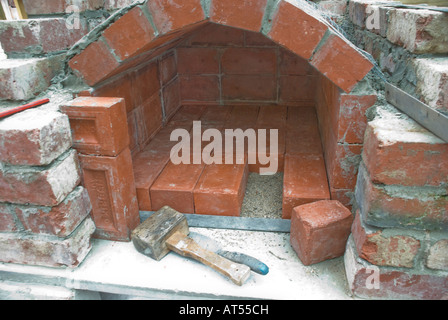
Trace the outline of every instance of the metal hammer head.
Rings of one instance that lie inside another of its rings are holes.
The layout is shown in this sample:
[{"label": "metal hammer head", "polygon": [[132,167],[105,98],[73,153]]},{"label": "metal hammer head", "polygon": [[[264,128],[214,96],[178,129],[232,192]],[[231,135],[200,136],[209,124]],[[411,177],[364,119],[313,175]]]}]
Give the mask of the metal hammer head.
[{"label": "metal hammer head", "polygon": [[184,215],[169,207],[165,206],[156,212],[143,222],[137,228],[133,230],[131,237],[135,247],[139,252],[156,260],[160,260],[170,251],[166,244],[166,239],[175,233],[178,232],[187,236],[189,232],[187,221]]}]

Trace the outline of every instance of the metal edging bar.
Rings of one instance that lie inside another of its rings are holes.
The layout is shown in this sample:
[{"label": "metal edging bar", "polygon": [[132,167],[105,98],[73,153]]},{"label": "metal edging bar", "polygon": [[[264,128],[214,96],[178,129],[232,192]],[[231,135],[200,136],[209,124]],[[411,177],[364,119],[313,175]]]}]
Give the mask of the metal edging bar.
[{"label": "metal edging bar", "polygon": [[[242,217],[222,216],[209,215],[189,214],[185,214],[189,227],[223,229],[270,232],[280,232],[289,233],[291,224],[290,219],[279,219],[257,218]],[[140,218],[142,222],[152,215],[154,211],[140,211]]]}]

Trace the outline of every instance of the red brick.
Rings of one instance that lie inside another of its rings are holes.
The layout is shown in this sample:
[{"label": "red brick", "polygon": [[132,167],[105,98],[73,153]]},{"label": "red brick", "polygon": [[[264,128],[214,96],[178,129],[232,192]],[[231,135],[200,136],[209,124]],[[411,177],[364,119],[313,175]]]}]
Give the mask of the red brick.
[{"label": "red brick", "polygon": [[260,107],[255,105],[237,105],[233,106],[229,117],[226,121],[225,125],[225,129],[234,129],[239,128],[241,129],[256,128],[257,118],[258,120],[258,115]]},{"label": "red brick", "polygon": [[118,62],[109,50],[106,44],[100,40],[92,43],[81,52],[73,57],[69,62],[69,66],[83,78],[89,86],[93,86],[102,80],[103,80],[119,66]]},{"label": "red brick", "polygon": [[291,221],[290,243],[304,265],[310,265],[341,256],[344,254],[353,219],[351,212],[338,201],[330,200],[324,200],[295,207],[292,214]]},{"label": "red brick", "polygon": [[131,74],[124,74],[124,75],[115,80],[106,84],[100,86],[93,90],[91,95],[95,97],[101,97],[122,98],[125,100],[126,110],[128,113],[138,106],[140,100],[134,95],[133,80]]},{"label": "red brick", "polygon": [[181,98],[182,102],[187,101],[206,101],[215,102],[219,100],[220,96],[219,84],[219,80],[218,76],[190,75],[186,76],[179,76],[180,82],[180,86]]},{"label": "red brick", "polygon": [[259,31],[261,28],[262,21],[267,2],[267,0],[243,1],[219,0],[213,0],[210,9],[210,17],[211,21],[221,24],[238,28],[255,31]]},{"label": "red brick", "polygon": [[340,202],[350,210],[351,210],[353,206],[353,202],[354,190],[350,189],[335,189],[331,187],[330,188],[331,200],[336,200]]},{"label": "red brick", "polygon": [[158,63],[156,62],[152,62],[144,66],[135,71],[132,76],[132,92],[134,101],[136,106],[143,104],[157,93],[158,93],[161,87],[160,85]]},{"label": "red brick", "polygon": [[152,207],[153,211],[158,210],[166,205],[182,213],[195,213],[193,195],[194,189],[205,166],[204,164],[173,164],[170,160],[167,165],[152,186],[150,190]]},{"label": "red brick", "polygon": [[140,148],[139,143],[138,145],[139,137],[138,128],[141,127],[142,118],[141,113],[141,108],[136,108],[127,114],[127,122],[129,141],[129,147],[133,155],[135,151],[141,150],[138,148]]},{"label": "red brick", "polygon": [[159,61],[160,78],[162,85],[166,84],[174,78],[177,74],[178,73],[177,68],[177,64],[176,57],[174,51],[172,51],[161,58],[160,63]]},{"label": "red brick", "polygon": [[376,184],[372,182],[363,164],[361,162],[356,189],[356,196],[357,202],[365,219],[366,224],[381,227],[392,227],[425,230],[439,230],[448,227],[448,200],[446,187],[424,186],[422,187],[412,186],[390,185]]},{"label": "red brick", "polygon": [[324,75],[340,88],[346,92],[350,92],[360,80],[362,80],[372,68],[373,64],[350,44],[335,34],[331,34],[325,41],[325,42],[314,55],[310,63]]},{"label": "red brick", "polygon": [[273,19],[271,30],[268,35],[274,41],[290,50],[301,57],[308,60],[323,37],[328,28],[324,23],[311,15],[303,11],[289,2],[285,1],[281,1],[278,10]]},{"label": "red brick", "polygon": [[95,237],[100,238],[119,241],[130,241],[130,233],[140,222],[139,212],[130,150],[126,147],[118,156],[114,157],[79,155],[80,160],[83,173],[83,183],[89,194],[92,205],[92,216],[96,226]]},{"label": "red brick", "polygon": [[60,237],[68,237],[90,213],[92,209],[87,191],[82,187],[77,187],[74,191],[67,196],[58,206],[52,207],[22,206],[16,206],[12,205],[14,211],[25,229],[33,233],[54,235]]},{"label": "red brick", "polygon": [[150,189],[154,182],[167,164],[169,160],[169,153],[165,154],[154,152],[147,152],[143,151],[136,155],[133,160],[133,166],[138,203],[140,211],[153,211],[153,208],[150,193]]},{"label": "red brick", "polygon": [[[360,259],[357,254],[351,239],[349,239],[346,252],[344,256],[344,262],[346,266],[346,272],[349,288],[355,296],[367,299],[374,299],[407,300],[411,299],[420,300],[425,300],[446,299],[448,292],[448,277],[444,274],[429,274],[419,271],[410,273],[408,270],[386,267],[376,267]],[[376,283],[372,280],[375,276],[374,271],[376,271],[380,280]],[[373,287],[376,284],[378,288]]]},{"label": "red brick", "polygon": [[218,50],[214,48],[177,48],[178,62],[178,74],[217,74],[220,72]]},{"label": "red brick", "polygon": [[248,170],[247,163],[242,165],[234,164],[212,164],[206,166],[194,190],[194,198],[195,210],[197,214],[228,216],[239,216],[241,212],[241,208],[245,192],[248,176]]},{"label": "red brick", "polygon": [[155,38],[153,28],[140,7],[136,6],[126,13],[116,21],[103,32],[103,36],[110,47],[120,59],[122,61],[134,56]]},{"label": "red brick", "polygon": [[3,165],[0,169],[0,202],[7,202],[19,204],[29,204],[45,206],[56,206],[80,183],[80,174],[75,150],[69,150],[51,163],[50,165],[44,167],[26,166],[9,166]]},{"label": "red brick", "polygon": [[49,267],[64,267],[73,268],[79,265],[85,258],[90,251],[91,247],[91,236],[95,229],[95,225],[88,216],[80,225],[69,237],[63,238],[49,235],[45,236],[35,234],[13,233],[0,233],[0,262],[42,266]]},{"label": "red brick", "polygon": [[165,115],[166,119],[164,120],[169,120],[175,113],[181,105],[181,84],[179,78],[177,78],[169,84],[164,87],[162,91],[164,104],[163,104],[165,111]]},{"label": "red brick", "polygon": [[61,105],[61,111],[68,115],[73,134],[73,140],[74,146],[80,153],[110,156],[116,156],[129,145],[129,137],[127,127],[124,123],[126,118],[126,112],[123,99],[119,98],[80,97],[67,104]]},{"label": "red brick", "polygon": [[308,61],[302,58],[288,50],[284,49],[280,49],[279,54],[280,59],[279,64],[279,71],[281,75],[303,75],[301,76],[313,74],[313,69],[308,62]]},{"label": "red brick", "polygon": [[69,121],[67,117],[58,112],[43,112],[37,109],[25,111],[3,120],[0,124],[0,161],[14,165],[47,165],[71,147],[72,143]]},{"label": "red brick", "polygon": [[[401,132],[395,128],[390,129],[378,127],[374,123],[369,123],[366,131],[363,155],[363,159],[374,183],[391,185],[398,184],[408,186],[424,186],[426,185],[437,186],[448,182],[448,145],[440,140],[440,143],[430,143],[421,139],[402,139],[411,132]],[[398,139],[392,137],[401,137]]]},{"label": "red brick", "polygon": [[366,228],[361,221],[362,219],[358,210],[352,228],[353,239],[357,249],[358,255],[363,259],[375,265],[408,268],[414,268],[414,261],[420,249],[420,241],[410,236],[402,235],[384,236],[382,230],[375,231],[371,230],[366,230]]},{"label": "red brick", "polygon": [[287,129],[286,138],[286,147],[285,152],[290,155],[299,154],[315,154],[322,155],[323,151],[322,146],[315,109],[311,107],[289,107],[288,110]]},{"label": "red brick", "polygon": [[19,230],[19,228],[17,224],[17,219],[15,215],[13,210],[11,209],[11,205],[7,203],[0,203],[0,232],[14,232]]},{"label": "red brick", "polygon": [[268,101],[276,101],[277,89],[276,76],[272,75],[224,75],[222,78],[222,95],[224,100],[235,100],[239,101],[243,100]]},{"label": "red brick", "polygon": [[359,96],[355,95],[341,95],[340,100],[338,130],[338,142],[342,142],[354,144],[363,144],[367,122],[366,111],[376,103],[377,99],[377,95],[363,95]]},{"label": "red brick", "polygon": [[431,269],[436,270],[441,270],[448,271],[448,239],[442,239],[432,244],[428,251],[428,255],[426,261],[426,266]]},{"label": "red brick", "polygon": [[205,19],[204,13],[201,4],[201,0],[155,0],[148,2],[148,6],[152,15],[155,26],[160,34],[165,34],[182,28],[189,25],[197,23]]},{"label": "red brick", "polygon": [[[265,127],[257,129],[257,148],[255,153],[248,149],[248,156],[250,160],[249,165],[249,171],[254,172],[260,174],[274,174],[278,172],[283,172],[284,170],[285,140],[286,134],[285,130],[281,129],[266,129],[266,140],[265,151],[260,150],[260,129],[265,129]],[[271,130],[277,130],[277,150],[270,144],[275,142],[271,136]],[[262,158],[260,162],[260,156],[264,157],[268,157],[268,159],[264,159]],[[266,160],[268,161],[268,164],[263,164]],[[256,160],[254,164],[254,157]]]},{"label": "red brick", "polygon": [[313,76],[279,76],[279,102],[282,103],[301,101],[309,101],[314,105],[315,86],[316,88],[315,79]]},{"label": "red brick", "polygon": [[285,155],[283,191],[283,200],[282,215],[284,219],[290,219],[294,207],[305,204],[321,200],[329,200],[330,196],[324,160],[321,155],[309,154],[304,154],[300,155]]},{"label": "red brick", "polygon": [[237,29],[211,23],[197,31],[189,38],[188,43],[193,46],[208,46],[217,47],[240,46],[244,46],[245,39],[243,30]]},{"label": "red brick", "polygon": [[268,106],[261,106],[259,112],[257,122],[257,128],[272,128],[281,129],[285,128],[286,124],[288,108],[285,106],[272,105]]},{"label": "red brick", "polygon": [[332,146],[325,148],[325,155],[326,159],[330,159],[326,163],[328,176],[331,187],[338,189],[354,189],[356,183],[359,164],[361,160],[361,154],[363,147],[362,145],[354,144],[341,144],[337,143]]},{"label": "red brick", "polygon": [[277,55],[275,49],[265,48],[228,48],[223,52],[221,64],[222,73],[227,74],[276,74],[277,66]]}]

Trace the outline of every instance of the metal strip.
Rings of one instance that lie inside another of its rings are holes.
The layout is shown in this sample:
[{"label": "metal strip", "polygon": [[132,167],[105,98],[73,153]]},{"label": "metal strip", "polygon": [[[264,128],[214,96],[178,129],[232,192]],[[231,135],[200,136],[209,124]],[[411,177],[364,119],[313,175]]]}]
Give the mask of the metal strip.
[{"label": "metal strip", "polygon": [[[240,230],[274,232],[281,232],[290,233],[290,220],[282,219],[251,218],[241,217],[220,216],[191,214],[185,214],[189,226],[192,227]],[[142,222],[152,215],[154,211],[140,211],[140,218]]]},{"label": "metal strip", "polygon": [[386,98],[387,101],[409,116],[425,128],[433,133],[446,142],[448,142],[448,116],[432,108],[400,89],[391,84],[386,82],[385,86]]}]

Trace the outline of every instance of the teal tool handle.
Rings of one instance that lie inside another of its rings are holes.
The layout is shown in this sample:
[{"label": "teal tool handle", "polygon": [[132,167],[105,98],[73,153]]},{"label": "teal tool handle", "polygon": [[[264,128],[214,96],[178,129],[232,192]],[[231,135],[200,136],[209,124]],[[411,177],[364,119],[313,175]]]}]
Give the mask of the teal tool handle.
[{"label": "teal tool handle", "polygon": [[238,263],[247,265],[251,270],[257,273],[262,275],[266,275],[269,271],[269,269],[267,265],[255,258],[251,256],[242,253],[236,252],[232,252],[221,250],[220,249],[217,253],[222,256],[230,260]]}]

